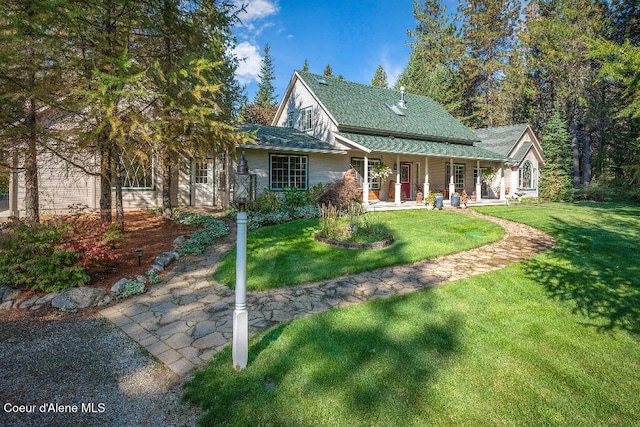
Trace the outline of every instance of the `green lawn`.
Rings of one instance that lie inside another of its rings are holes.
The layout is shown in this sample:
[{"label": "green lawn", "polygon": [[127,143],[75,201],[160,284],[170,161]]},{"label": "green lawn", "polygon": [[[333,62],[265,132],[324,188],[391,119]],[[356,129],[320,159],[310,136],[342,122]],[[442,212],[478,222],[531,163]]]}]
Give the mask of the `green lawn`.
[{"label": "green lawn", "polygon": [[[395,242],[387,248],[374,250],[356,250],[335,248],[315,241],[312,236],[318,229],[318,219],[306,219],[258,229],[249,233],[247,243],[247,286],[249,290],[261,290],[317,281],[389,266],[405,264],[477,247],[500,239],[504,231],[495,224],[472,216],[440,211],[411,210],[368,214],[395,238]],[[224,257],[214,276],[216,280],[231,287],[235,286],[235,267],[236,253],[234,249]],[[486,234],[481,237],[464,235],[472,230]]]},{"label": "green lawn", "polygon": [[486,208],[482,211],[524,222],[545,230],[558,239],[558,246],[542,256],[497,271],[411,294],[328,312],[281,325],[251,340],[248,369],[238,373],[232,370],[230,347],[216,355],[206,370],[197,373],[186,387],[186,398],[206,409],[201,421],[205,425],[280,425],[284,426],[423,425],[449,426],[508,425],[624,426],[637,425],[640,417],[640,287],[638,276],[640,261],[634,251],[640,236],[640,214],[636,206],[552,205]]}]

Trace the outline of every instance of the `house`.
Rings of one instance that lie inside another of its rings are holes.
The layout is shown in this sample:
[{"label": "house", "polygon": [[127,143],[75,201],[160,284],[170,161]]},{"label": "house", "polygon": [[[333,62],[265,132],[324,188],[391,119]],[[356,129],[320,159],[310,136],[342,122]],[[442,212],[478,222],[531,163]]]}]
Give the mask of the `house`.
[{"label": "house", "polygon": [[[465,190],[476,202],[488,197],[506,201],[506,195],[519,193],[536,194],[539,171],[542,167],[542,150],[531,128],[525,125],[471,131],[429,98],[386,88],[374,87],[297,70],[291,78],[271,126],[245,125],[240,130],[252,133],[254,141],[237,147],[244,152],[251,171],[256,174],[259,189],[279,191],[289,187],[307,189],[319,183],[327,184],[344,177],[346,171],[353,170],[361,186],[363,204],[368,205],[380,200],[401,204],[428,192],[442,192],[446,200],[455,192]],[[76,153],[75,162],[65,162],[44,151],[39,158],[41,210],[65,214],[71,204],[87,205],[91,209],[99,209],[99,177],[86,171],[98,171],[98,159],[94,153]],[[225,206],[229,199],[233,168],[232,154],[199,159],[182,158],[173,173],[171,195],[174,206]],[[162,204],[160,175],[153,159],[143,164],[136,160],[125,162],[124,209],[156,208]],[[20,215],[24,194],[24,180],[18,168],[10,174],[8,215]],[[393,171],[387,179],[376,178],[371,172],[376,165],[385,165]],[[20,152],[11,152],[9,162],[20,165]],[[494,182],[484,185],[482,175],[493,175]],[[73,164],[84,164],[84,171]]]},{"label": "house", "polygon": [[527,124],[517,124],[509,126],[475,129],[475,133],[481,141],[478,146],[507,157],[510,159],[505,170],[505,193],[509,196],[519,196],[538,197],[538,184],[541,170],[544,166],[544,160],[542,148],[531,127]]},{"label": "house", "polygon": [[[327,184],[344,176],[345,171],[353,168],[362,187],[362,198],[365,205],[377,200],[386,200],[399,204],[406,200],[414,200],[419,193],[442,192],[446,198],[455,192],[464,190],[478,200],[490,196],[505,200],[504,183],[497,194],[482,193],[482,170],[495,171],[497,183],[504,182],[505,162],[510,160],[508,155],[483,148],[481,139],[432,100],[428,98],[386,88],[374,87],[310,73],[297,71],[292,76],[271,126],[251,129],[257,132],[256,143],[242,146],[251,170],[256,173],[259,187],[276,191],[293,186],[304,190],[318,183]],[[372,167],[381,163],[392,168],[393,174],[385,181],[371,176]]]}]

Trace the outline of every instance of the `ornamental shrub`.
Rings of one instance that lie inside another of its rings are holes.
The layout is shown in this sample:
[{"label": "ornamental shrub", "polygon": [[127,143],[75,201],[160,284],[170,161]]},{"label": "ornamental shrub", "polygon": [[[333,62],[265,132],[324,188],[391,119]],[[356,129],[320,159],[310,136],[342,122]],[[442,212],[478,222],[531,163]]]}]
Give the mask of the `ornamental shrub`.
[{"label": "ornamental shrub", "polygon": [[306,192],[296,187],[288,187],[284,189],[284,203],[286,207],[291,208],[299,207],[307,205],[307,199]]},{"label": "ornamental shrub", "polygon": [[248,207],[250,211],[256,211],[264,213],[280,209],[282,203],[279,195],[275,192],[265,188],[256,199],[254,203],[249,205]]},{"label": "ornamental shrub", "polygon": [[360,196],[358,187],[355,180],[346,180],[337,180],[325,187],[318,198],[318,205],[331,205],[342,211],[346,211],[355,202],[360,202]]},{"label": "ornamental shrub", "polygon": [[61,247],[67,235],[68,225],[36,224],[17,223],[9,226],[0,233],[0,284],[24,289],[54,292],[71,287],[83,285],[89,281],[89,277],[81,265],[79,253]]}]

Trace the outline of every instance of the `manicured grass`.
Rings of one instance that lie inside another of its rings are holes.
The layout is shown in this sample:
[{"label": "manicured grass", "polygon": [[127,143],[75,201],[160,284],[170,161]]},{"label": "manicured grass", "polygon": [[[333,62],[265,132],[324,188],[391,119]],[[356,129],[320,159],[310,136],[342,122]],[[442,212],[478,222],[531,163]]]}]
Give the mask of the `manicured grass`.
[{"label": "manicured grass", "polygon": [[230,347],[216,355],[206,370],[197,373],[187,385],[186,397],[205,408],[202,425],[338,425],[512,425],[623,426],[636,425],[640,417],[640,353],[638,258],[632,251],[640,235],[640,218],[637,208],[625,206],[544,205],[536,206],[491,208],[489,212],[535,225],[556,236],[558,247],[529,261],[511,265],[505,269],[412,294],[331,311],[281,325],[252,340],[247,370],[233,372]]},{"label": "manicured grass", "polygon": [[[424,259],[457,252],[486,244],[501,239],[504,230],[493,223],[467,215],[438,211],[414,210],[377,213],[369,213],[396,241],[385,249],[365,250],[356,250],[337,248],[314,241],[313,235],[318,229],[318,219],[305,219],[259,229],[249,233],[247,244],[247,287],[251,290],[261,290],[317,281],[384,267],[411,263]],[[235,286],[235,251],[231,251],[224,258],[215,273],[214,279],[231,287]],[[486,234],[480,237],[464,235],[471,230]]]}]

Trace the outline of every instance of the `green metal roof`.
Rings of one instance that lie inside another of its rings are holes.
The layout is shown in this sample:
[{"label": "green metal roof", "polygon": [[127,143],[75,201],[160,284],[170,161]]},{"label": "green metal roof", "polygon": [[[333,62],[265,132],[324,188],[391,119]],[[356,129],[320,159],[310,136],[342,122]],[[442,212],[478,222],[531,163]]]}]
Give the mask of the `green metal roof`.
[{"label": "green metal roof", "polygon": [[[336,120],[340,131],[400,136],[408,138],[455,142],[471,145],[479,140],[477,136],[434,101],[427,97],[405,93],[406,109],[398,105],[401,98],[400,92],[392,89],[369,86],[336,78],[298,71],[297,73]],[[396,110],[402,111],[403,115],[399,114]]]},{"label": "green metal roof", "polygon": [[287,151],[315,152],[333,154],[345,154],[345,151],[328,143],[315,138],[303,132],[290,128],[269,126],[253,124],[246,124],[239,127],[240,132],[255,133],[255,144],[244,144],[239,146],[244,148],[265,149]]},{"label": "green metal roof", "polygon": [[[505,156],[509,155],[527,128],[528,124],[515,124],[517,125],[488,128],[477,129],[474,131],[481,141],[477,146],[497,153]],[[519,161],[522,160],[517,155],[525,156],[526,150],[523,154],[521,149],[519,152],[511,156]]]},{"label": "green metal roof", "polygon": [[418,139],[414,139],[354,133],[344,132],[339,132],[338,135],[364,147],[374,152],[392,153],[414,155],[421,155],[437,157],[477,159],[503,161],[507,161],[508,157],[500,155],[488,150],[474,146],[465,144],[447,143]]}]

